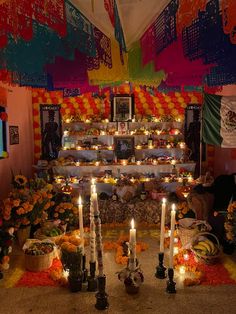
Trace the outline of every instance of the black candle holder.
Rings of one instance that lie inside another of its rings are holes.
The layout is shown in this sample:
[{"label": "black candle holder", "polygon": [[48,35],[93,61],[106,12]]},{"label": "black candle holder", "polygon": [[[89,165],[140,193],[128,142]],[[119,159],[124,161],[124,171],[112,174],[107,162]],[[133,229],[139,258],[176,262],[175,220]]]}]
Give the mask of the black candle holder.
[{"label": "black candle holder", "polygon": [[86,268],[86,257],[85,253],[82,257],[82,265],[83,279],[83,283],[87,282],[88,272],[88,270]]},{"label": "black candle holder", "polygon": [[95,278],[96,268],[96,262],[90,262],[90,274],[87,278],[88,284],[88,290],[89,292],[93,292],[97,291],[97,279]]},{"label": "black candle holder", "polygon": [[174,276],[174,272],[173,268],[168,268],[168,277],[166,291],[171,294],[177,293],[176,292],[175,286],[176,284],[173,280]]},{"label": "black candle holder", "polygon": [[108,300],[108,296],[106,292],[105,293],[106,281],[106,277],[104,274],[103,276],[99,276],[97,277],[98,281],[98,292],[96,294],[96,301],[95,308],[99,310],[104,310],[108,308],[109,306]]},{"label": "black candle holder", "polygon": [[166,268],[163,264],[164,258],[164,252],[160,252],[158,255],[159,259],[159,264],[156,268],[156,270],[155,277],[159,279],[163,279],[166,278]]}]

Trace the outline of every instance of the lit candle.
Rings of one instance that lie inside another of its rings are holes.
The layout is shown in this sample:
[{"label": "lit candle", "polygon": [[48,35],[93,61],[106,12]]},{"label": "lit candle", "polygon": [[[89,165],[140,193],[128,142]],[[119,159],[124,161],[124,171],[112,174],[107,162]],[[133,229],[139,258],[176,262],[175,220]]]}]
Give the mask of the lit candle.
[{"label": "lit candle", "polygon": [[68,117],[65,122],[68,123],[72,122],[71,121],[70,117],[69,119]]},{"label": "lit candle", "polygon": [[137,149],[141,149],[143,147],[141,145],[137,145],[136,148]]},{"label": "lit candle", "polygon": [[173,251],[173,255],[177,255],[179,252],[179,248],[178,247],[174,247]]},{"label": "lit candle", "polygon": [[176,165],[176,160],[174,158],[172,161],[171,159],[171,164],[174,165]]},{"label": "lit candle", "polygon": [[114,148],[112,146],[108,146],[108,150],[112,150]]},{"label": "lit candle", "polygon": [[181,149],[185,149],[185,143],[184,142],[180,142],[179,145]]},{"label": "lit candle", "polygon": [[96,161],[95,164],[95,166],[99,166],[100,165],[100,161]]},{"label": "lit candle", "polygon": [[85,123],[90,123],[91,122],[88,118],[87,120],[86,118]]},{"label": "lit candle", "polygon": [[104,123],[109,123],[109,120],[107,119],[103,120],[106,122]]},{"label": "lit candle", "polygon": [[185,261],[189,260],[189,255],[190,254],[186,253],[184,255],[183,253],[183,258]]},{"label": "lit candle", "polygon": [[77,145],[76,148],[76,150],[81,150],[81,146]]},{"label": "lit candle", "polygon": [[165,177],[164,180],[164,182],[168,183],[170,180],[170,178],[169,177]]},{"label": "lit candle", "polygon": [[136,229],[134,227],[134,219],[131,220],[131,225],[129,241],[129,267],[131,271],[134,271],[136,267]]},{"label": "lit candle", "polygon": [[78,160],[76,163],[76,166],[80,166],[80,162]]},{"label": "lit candle", "polygon": [[152,162],[153,165],[157,165],[157,160],[155,158]]},{"label": "lit candle", "polygon": [[173,263],[174,247],[174,240],[175,224],[176,208],[175,204],[172,204],[171,217],[171,230],[170,241],[169,258],[169,268],[173,268]]},{"label": "lit candle", "polygon": [[185,266],[180,266],[179,269],[179,274],[183,275],[184,273],[185,275]]},{"label": "lit candle", "polygon": [[137,161],[136,163],[137,165],[141,165],[141,161]]},{"label": "lit candle", "polygon": [[81,196],[79,196],[78,207],[79,205],[79,222],[80,232],[80,236],[82,244],[82,253],[84,256],[84,234],[83,219],[83,208]]},{"label": "lit candle", "polygon": [[179,177],[178,180],[179,183],[182,183],[183,182],[183,178],[181,177]]},{"label": "lit candle", "polygon": [[92,204],[94,215],[95,232],[96,242],[95,240],[96,246],[97,255],[98,269],[99,275],[100,277],[103,276],[103,256],[102,241],[101,228],[101,224],[100,213],[98,203],[96,188],[96,186],[95,184],[92,188],[91,202]]},{"label": "lit candle", "polygon": [[100,135],[105,135],[106,133],[106,132],[102,130],[100,133]]},{"label": "lit candle", "polygon": [[122,165],[125,166],[127,165],[128,161],[126,160],[122,160]]},{"label": "lit candle", "polygon": [[170,149],[171,147],[170,143],[169,145],[168,143],[166,146],[167,149]]},{"label": "lit candle", "polygon": [[164,251],[164,244],[165,228],[165,223],[166,207],[166,200],[164,197],[162,200],[162,208],[161,221],[161,225],[160,242],[160,252],[163,253]]},{"label": "lit candle", "polygon": [[190,176],[188,176],[188,182],[191,183],[193,182],[193,178],[190,174]]},{"label": "lit candle", "polygon": [[95,183],[96,179],[94,178],[92,178],[91,181],[91,191],[90,208],[90,262],[94,263],[95,261],[95,247],[96,243],[95,239],[96,235],[95,232],[94,215],[94,204],[92,200],[94,199],[93,193],[96,192],[96,187]]}]

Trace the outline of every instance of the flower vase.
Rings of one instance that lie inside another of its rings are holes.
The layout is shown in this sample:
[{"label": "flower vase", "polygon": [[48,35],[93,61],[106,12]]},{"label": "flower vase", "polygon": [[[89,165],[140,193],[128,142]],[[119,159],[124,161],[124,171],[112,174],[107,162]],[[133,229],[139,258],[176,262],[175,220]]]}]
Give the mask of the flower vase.
[{"label": "flower vase", "polygon": [[137,294],[139,291],[139,286],[129,285],[131,284],[125,284],[125,288],[127,293],[130,294]]},{"label": "flower vase", "polygon": [[17,236],[18,242],[20,247],[22,248],[28,238],[30,238],[30,236],[31,226],[29,226],[31,225],[27,226],[23,228],[19,228],[17,231]]},{"label": "flower vase", "polygon": [[69,288],[71,292],[77,292],[82,290],[82,277],[73,277],[69,276],[68,278]]}]

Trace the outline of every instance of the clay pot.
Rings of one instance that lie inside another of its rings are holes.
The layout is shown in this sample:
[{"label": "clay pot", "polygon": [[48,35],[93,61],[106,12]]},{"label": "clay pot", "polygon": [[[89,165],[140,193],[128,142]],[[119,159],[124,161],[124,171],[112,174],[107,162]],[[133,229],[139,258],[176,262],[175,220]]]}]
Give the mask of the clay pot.
[{"label": "clay pot", "polygon": [[139,287],[138,286],[130,285],[125,285],[126,292],[129,294],[137,294],[139,291]]}]

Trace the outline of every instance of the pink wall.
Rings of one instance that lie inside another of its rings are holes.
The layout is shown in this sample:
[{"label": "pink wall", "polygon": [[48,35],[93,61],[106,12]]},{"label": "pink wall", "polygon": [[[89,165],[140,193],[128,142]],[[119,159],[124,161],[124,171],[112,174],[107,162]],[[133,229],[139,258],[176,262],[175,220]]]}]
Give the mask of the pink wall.
[{"label": "pink wall", "polygon": [[[229,148],[227,148],[215,147],[215,152],[214,169],[214,173],[215,177],[221,174],[231,174],[235,172],[236,172],[236,159],[232,159],[232,150]],[[227,85],[229,86],[224,86],[222,92],[218,93],[219,95],[226,96],[236,96],[236,85]]]},{"label": "pink wall", "polygon": [[[32,112],[32,95],[31,90],[27,90],[26,88],[14,87],[7,87],[8,89],[7,105],[6,110],[8,114],[8,125],[19,126],[19,133],[20,143],[16,145],[9,145],[9,137],[7,140],[9,157],[5,159],[0,159],[0,199],[6,196],[11,188],[11,168],[16,175],[21,171],[22,174],[28,177],[32,176],[33,154],[33,135]],[[8,127],[7,132],[8,134]]]}]

